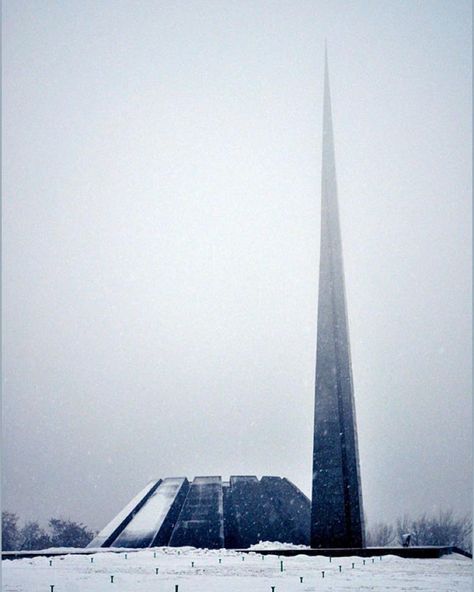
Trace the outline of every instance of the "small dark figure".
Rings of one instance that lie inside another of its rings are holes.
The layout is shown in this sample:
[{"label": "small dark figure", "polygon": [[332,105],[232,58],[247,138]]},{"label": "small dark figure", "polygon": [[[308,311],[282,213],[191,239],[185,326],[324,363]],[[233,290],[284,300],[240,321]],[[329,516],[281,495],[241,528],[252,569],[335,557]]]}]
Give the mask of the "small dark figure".
[{"label": "small dark figure", "polygon": [[402,546],[404,547],[408,547],[410,546],[411,538],[411,533],[407,533],[409,534],[403,534],[402,537]]}]

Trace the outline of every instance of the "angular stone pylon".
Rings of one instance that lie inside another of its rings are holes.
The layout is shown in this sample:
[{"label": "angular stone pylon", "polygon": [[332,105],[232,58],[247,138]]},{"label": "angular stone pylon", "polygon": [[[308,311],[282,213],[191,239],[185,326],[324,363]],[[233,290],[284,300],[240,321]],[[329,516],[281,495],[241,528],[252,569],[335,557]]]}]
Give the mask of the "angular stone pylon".
[{"label": "angular stone pylon", "polygon": [[364,547],[364,526],[355,411],[344,279],[342,250],[339,219],[333,133],[327,55],[326,50],[325,67],[323,123],[321,227],[316,376],[311,527],[311,547],[317,548]]}]

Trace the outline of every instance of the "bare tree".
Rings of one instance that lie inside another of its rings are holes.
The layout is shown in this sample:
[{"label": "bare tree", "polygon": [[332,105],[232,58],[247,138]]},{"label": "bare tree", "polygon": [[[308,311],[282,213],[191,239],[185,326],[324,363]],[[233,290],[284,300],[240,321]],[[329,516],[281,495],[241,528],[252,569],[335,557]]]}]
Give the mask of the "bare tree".
[{"label": "bare tree", "polygon": [[18,521],[18,517],[15,513],[7,511],[2,511],[2,550],[7,551],[11,551],[17,549],[18,544],[19,540]]},{"label": "bare tree", "polygon": [[38,522],[34,521],[30,521],[25,523],[19,534],[19,543],[18,548],[22,550],[37,550],[46,548],[51,546],[50,538],[47,532],[39,526]]},{"label": "bare tree", "polygon": [[369,547],[382,547],[387,546],[393,543],[396,537],[396,533],[393,525],[380,522],[375,524],[369,528],[366,534],[366,545]]},{"label": "bare tree", "polygon": [[54,547],[84,547],[94,538],[94,532],[87,529],[87,527],[82,524],[67,520],[56,518],[51,518],[49,524],[51,531],[51,542]]},{"label": "bare tree", "polygon": [[414,545],[444,545],[457,546],[464,550],[472,552],[472,518],[468,515],[457,517],[452,510],[444,510],[435,515],[431,515],[424,514],[414,520],[406,515],[402,518],[397,520],[397,534],[399,543],[403,543],[403,535],[411,534],[411,543]]},{"label": "bare tree", "polygon": [[90,541],[94,537],[95,533],[82,524],[69,520],[53,518],[48,523],[49,531],[42,528],[37,521],[27,521],[22,528],[18,527],[18,517],[14,512],[2,511],[2,551],[25,550],[38,550],[47,548],[52,546],[59,547],[85,547]]}]

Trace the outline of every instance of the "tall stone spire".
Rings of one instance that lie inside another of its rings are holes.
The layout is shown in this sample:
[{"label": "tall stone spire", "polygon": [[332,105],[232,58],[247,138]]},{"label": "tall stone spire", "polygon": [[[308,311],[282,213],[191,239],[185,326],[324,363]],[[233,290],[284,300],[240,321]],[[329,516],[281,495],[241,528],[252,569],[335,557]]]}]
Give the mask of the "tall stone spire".
[{"label": "tall stone spire", "polygon": [[342,250],[338,210],[336,174],[327,55],[326,50],[324,93],[322,167],[321,236],[319,284],[314,434],[311,532],[311,546],[320,548],[351,547],[364,547],[364,526],[356,424],[345,292]]}]

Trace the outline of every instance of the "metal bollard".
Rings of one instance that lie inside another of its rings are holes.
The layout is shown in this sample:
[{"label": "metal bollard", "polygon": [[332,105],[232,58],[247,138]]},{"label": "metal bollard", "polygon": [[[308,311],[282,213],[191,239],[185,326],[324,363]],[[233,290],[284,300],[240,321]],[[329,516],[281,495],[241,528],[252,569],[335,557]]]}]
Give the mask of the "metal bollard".
[{"label": "metal bollard", "polygon": [[242,561],[245,561],[245,557],[243,555],[242,557]]},{"label": "metal bollard", "polygon": [[271,592],[275,592],[275,586],[271,586]]},{"label": "metal bollard", "polygon": [[352,563],[352,569],[354,569],[355,563]]},{"label": "metal bollard", "polygon": [[49,560],[49,565],[52,566],[52,560]]},{"label": "metal bollard", "polygon": [[156,552],[154,552],[154,558],[156,558]]},{"label": "metal bollard", "polygon": [[128,558],[128,554],[126,552],[124,557],[125,557],[126,560]]},{"label": "metal bollard", "polygon": [[329,561],[331,564],[332,560],[332,558],[330,555],[329,557]]},{"label": "metal bollard", "polygon": [[303,583],[303,578],[304,577],[300,576],[300,583]]},{"label": "metal bollard", "polygon": [[111,583],[113,583],[114,579],[114,577],[112,574],[110,577],[111,581],[110,579]]},{"label": "metal bollard", "polygon": [[91,564],[92,562],[93,564],[94,559],[92,556],[90,559]]},{"label": "metal bollard", "polygon": [[222,560],[220,557],[219,559],[219,564],[223,563],[222,562]]},{"label": "metal bollard", "polygon": [[54,588],[54,585],[50,585],[50,592],[53,592]]},{"label": "metal bollard", "polygon": [[326,577],[325,576],[325,571],[322,571],[322,578]]},{"label": "metal bollard", "polygon": [[178,592],[178,584],[176,584],[175,587],[175,592]]},{"label": "metal bollard", "polygon": [[337,566],[339,567],[339,572],[343,571],[342,570],[342,566],[341,565]]},{"label": "metal bollard", "polygon": [[373,564],[375,560],[373,559],[375,558],[372,558],[372,562]]},{"label": "metal bollard", "polygon": [[283,572],[284,570],[283,561],[280,561],[280,571]]},{"label": "metal bollard", "polygon": [[367,564],[366,563],[366,561],[364,558],[363,560],[363,565]]},{"label": "metal bollard", "polygon": [[194,567],[194,561],[191,562],[191,567]]},{"label": "metal bollard", "polygon": [[159,570],[158,566],[156,569],[155,567],[155,574],[158,575],[159,571]]}]

